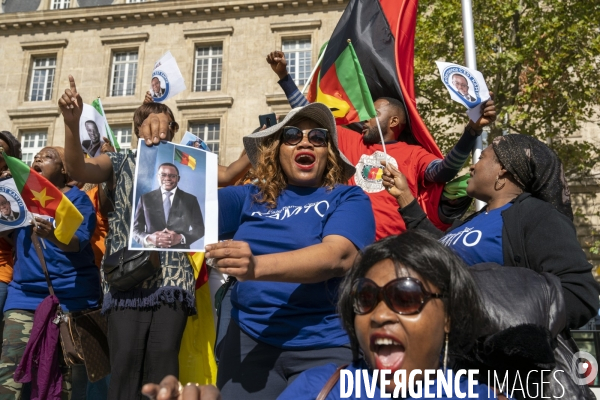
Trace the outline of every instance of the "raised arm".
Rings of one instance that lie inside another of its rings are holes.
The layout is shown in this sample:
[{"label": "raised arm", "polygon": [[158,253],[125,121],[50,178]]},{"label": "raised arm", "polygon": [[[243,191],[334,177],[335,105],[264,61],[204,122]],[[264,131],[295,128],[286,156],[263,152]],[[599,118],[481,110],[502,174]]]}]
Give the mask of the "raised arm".
[{"label": "raised arm", "polygon": [[438,159],[431,162],[428,166],[425,173],[425,180],[432,182],[437,182],[444,183],[453,179],[463,167],[470,155],[476,141],[477,137],[481,135],[483,127],[492,123],[496,118],[496,112],[493,98],[482,104],[483,114],[477,122],[469,121],[461,137],[455,146],[449,152],[444,159]]},{"label": "raised arm", "polygon": [[69,76],[70,87],[66,90],[58,102],[65,124],[65,154],[66,168],[73,179],[79,182],[86,183],[102,183],[112,178],[113,168],[109,157],[105,154],[92,158],[86,158],[81,147],[79,128],[79,123],[83,108],[83,101],[77,90],[74,78]]},{"label": "raised arm", "polygon": [[309,104],[308,100],[304,96],[299,90],[292,78],[289,75],[287,69],[287,62],[284,53],[280,51],[274,51],[267,56],[266,60],[270,65],[273,70],[279,77],[279,84],[283,90],[292,108],[301,107],[305,106]]},{"label": "raised arm", "polygon": [[219,165],[218,170],[218,185],[221,187],[232,185],[240,179],[248,170],[251,166],[250,160],[244,151],[238,160],[235,161],[228,166],[227,167]]}]

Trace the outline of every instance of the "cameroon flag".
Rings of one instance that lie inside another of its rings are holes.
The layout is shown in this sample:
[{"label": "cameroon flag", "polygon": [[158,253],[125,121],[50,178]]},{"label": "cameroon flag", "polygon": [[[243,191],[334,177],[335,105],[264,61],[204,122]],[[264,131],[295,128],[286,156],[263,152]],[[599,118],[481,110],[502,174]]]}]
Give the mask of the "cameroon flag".
[{"label": "cameroon flag", "polygon": [[196,164],[196,159],[190,155],[177,149],[175,149],[174,157],[174,161],[176,161],[182,164],[183,165],[189,166],[192,170],[195,170]]},{"label": "cameroon flag", "polygon": [[340,48],[332,55],[326,51],[326,57],[335,58],[332,65],[327,69],[319,69],[316,83],[311,85],[307,98],[311,102],[320,102],[330,107],[338,125],[345,125],[370,119],[376,115],[372,97],[370,93],[359,61],[350,38]]},{"label": "cameroon flag", "polygon": [[184,384],[195,382],[203,385],[216,384],[217,368],[214,351],[216,335],[213,317],[212,304],[208,280],[208,270],[204,258],[204,252],[187,253],[196,278],[196,302],[197,314],[189,317],[182,337],[179,355],[179,380]]},{"label": "cameroon flag", "polygon": [[61,243],[68,244],[83,221],[83,216],[79,211],[62,192],[45,178],[20,160],[3,154],[4,158],[17,187],[29,211],[36,214],[53,217],[56,225],[54,234]]}]

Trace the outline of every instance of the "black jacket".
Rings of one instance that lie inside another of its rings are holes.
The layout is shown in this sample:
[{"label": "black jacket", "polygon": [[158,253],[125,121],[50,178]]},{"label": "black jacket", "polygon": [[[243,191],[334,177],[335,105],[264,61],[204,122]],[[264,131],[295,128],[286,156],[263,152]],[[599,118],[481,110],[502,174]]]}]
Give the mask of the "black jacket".
[{"label": "black jacket", "polygon": [[[533,197],[528,193],[523,193],[512,201],[513,205],[502,212],[503,224],[502,236],[504,263],[507,266],[526,267],[537,272],[547,272],[555,275],[560,279],[564,294],[567,316],[567,327],[574,329],[582,326],[598,313],[600,288],[591,273],[592,265],[588,262],[578,241],[575,228],[571,220],[555,209],[551,204]],[[399,210],[408,229],[424,229],[439,238],[444,235],[444,231],[438,230],[428,219],[415,200],[411,204]],[[480,213],[474,214],[464,221],[457,220],[449,230],[456,229]]]}]

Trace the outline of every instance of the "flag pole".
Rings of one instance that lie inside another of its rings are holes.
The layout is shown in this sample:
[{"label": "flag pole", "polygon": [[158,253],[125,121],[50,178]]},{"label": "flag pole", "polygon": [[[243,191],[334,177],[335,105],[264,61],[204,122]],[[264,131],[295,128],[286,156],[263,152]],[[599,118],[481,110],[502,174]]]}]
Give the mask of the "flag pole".
[{"label": "flag pole", "polygon": [[312,71],[307,81],[302,89],[301,93],[303,96],[310,85],[310,84],[325,54],[327,46],[325,46]]},{"label": "flag pole", "polygon": [[[461,0],[462,6],[462,12],[463,30],[465,54],[466,67],[476,70],[477,69],[476,60],[476,52],[473,21],[472,8],[472,0]],[[473,149],[472,162],[474,164],[479,160],[483,146],[482,137],[478,135]],[[481,210],[484,207],[485,203],[479,200],[475,200],[475,206],[477,211]]]}]

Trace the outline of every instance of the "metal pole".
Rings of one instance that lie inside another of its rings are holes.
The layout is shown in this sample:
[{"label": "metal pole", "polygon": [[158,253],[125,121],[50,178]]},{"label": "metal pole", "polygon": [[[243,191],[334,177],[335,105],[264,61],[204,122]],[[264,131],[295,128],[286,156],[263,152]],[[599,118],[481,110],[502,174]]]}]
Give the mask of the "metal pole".
[{"label": "metal pole", "polygon": [[[465,53],[465,61],[468,68],[477,70],[475,43],[471,0],[461,0],[462,4],[462,10],[463,30]],[[473,151],[473,155],[472,160],[474,165],[479,160],[483,147],[482,137],[480,135],[476,141]],[[477,211],[481,210],[484,207],[485,203],[479,200],[476,200],[475,205]]]}]

